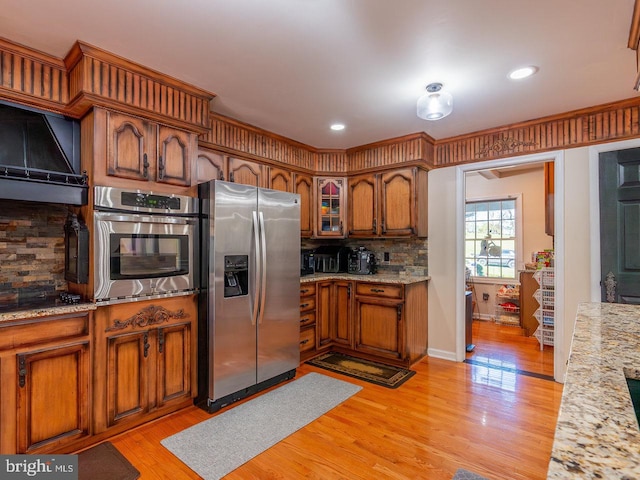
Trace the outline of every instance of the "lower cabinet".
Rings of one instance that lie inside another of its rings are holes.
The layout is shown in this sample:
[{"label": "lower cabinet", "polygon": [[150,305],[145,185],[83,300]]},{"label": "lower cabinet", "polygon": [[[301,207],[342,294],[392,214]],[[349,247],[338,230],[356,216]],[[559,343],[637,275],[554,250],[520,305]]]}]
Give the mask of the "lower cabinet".
[{"label": "lower cabinet", "polygon": [[403,366],[409,366],[424,357],[427,352],[428,331],[427,314],[427,281],[420,281],[404,284],[336,279],[318,281],[316,287],[316,309],[314,326],[301,326],[301,338],[310,338],[312,327],[316,340],[315,349],[309,349],[303,353],[301,348],[301,360],[304,361],[326,351],[332,350],[376,361]]},{"label": "lower cabinet", "polygon": [[116,433],[190,404],[196,392],[195,359],[197,314],[195,295],[167,299],[138,302],[99,307],[96,314],[95,370],[94,389],[96,393],[94,422],[96,434],[111,429]]},{"label": "lower cabinet", "polygon": [[352,294],[354,282],[345,280],[318,281],[317,288],[318,304],[317,308],[318,336],[316,345],[318,349],[324,349],[333,346],[342,346],[352,348],[353,338],[352,318],[353,307]]},{"label": "lower cabinet", "polygon": [[313,282],[306,282],[301,284],[300,289],[300,359],[302,363],[312,357],[316,354],[316,284]]},{"label": "lower cabinet", "polygon": [[72,451],[88,439],[91,435],[90,328],[91,312],[76,313],[3,322],[0,327],[0,372],[2,387],[0,394],[0,454],[68,452]]},{"label": "lower cabinet", "polygon": [[357,296],[356,301],[355,332],[355,342],[354,349],[359,352],[395,360],[403,360],[403,333],[404,329],[403,314],[404,300],[394,300]]}]

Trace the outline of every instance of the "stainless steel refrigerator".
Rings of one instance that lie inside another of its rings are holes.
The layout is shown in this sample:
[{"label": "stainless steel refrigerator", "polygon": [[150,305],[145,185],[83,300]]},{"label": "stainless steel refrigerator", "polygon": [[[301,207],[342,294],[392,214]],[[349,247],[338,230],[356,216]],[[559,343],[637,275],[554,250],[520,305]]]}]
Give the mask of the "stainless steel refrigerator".
[{"label": "stainless steel refrigerator", "polygon": [[299,360],[300,196],[295,194],[215,180],[199,185],[202,217],[201,259],[202,263],[199,332],[199,393],[196,403],[211,412],[272,385],[294,377]]}]

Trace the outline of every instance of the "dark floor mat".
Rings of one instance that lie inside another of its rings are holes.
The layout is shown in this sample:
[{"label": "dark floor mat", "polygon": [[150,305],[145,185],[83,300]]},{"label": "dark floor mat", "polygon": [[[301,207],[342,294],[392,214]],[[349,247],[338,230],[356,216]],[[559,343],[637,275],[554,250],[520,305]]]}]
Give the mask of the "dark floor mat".
[{"label": "dark floor mat", "polygon": [[79,480],[134,480],[140,478],[140,472],[109,442],[104,442],[78,454],[78,460]]}]

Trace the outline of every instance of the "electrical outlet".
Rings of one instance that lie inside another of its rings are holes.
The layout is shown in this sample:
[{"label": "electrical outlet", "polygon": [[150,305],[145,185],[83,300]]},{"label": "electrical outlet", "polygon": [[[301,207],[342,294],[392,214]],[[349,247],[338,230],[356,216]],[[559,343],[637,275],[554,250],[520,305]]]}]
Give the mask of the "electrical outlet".
[{"label": "electrical outlet", "polygon": [[487,293],[483,293],[483,301],[488,301],[489,299],[489,294]]},{"label": "electrical outlet", "polygon": [[390,254],[389,252],[385,252],[384,251],[383,256],[385,262],[389,262],[390,260]]}]

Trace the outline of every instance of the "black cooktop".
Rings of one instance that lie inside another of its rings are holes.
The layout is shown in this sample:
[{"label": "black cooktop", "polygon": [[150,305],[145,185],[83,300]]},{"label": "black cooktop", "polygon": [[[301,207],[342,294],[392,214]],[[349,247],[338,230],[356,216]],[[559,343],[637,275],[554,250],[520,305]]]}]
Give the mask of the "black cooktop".
[{"label": "black cooktop", "polygon": [[55,307],[81,303],[81,299],[80,295],[69,294],[66,291],[58,294],[33,297],[20,298],[15,301],[7,303],[0,303],[0,313],[6,313]]}]

